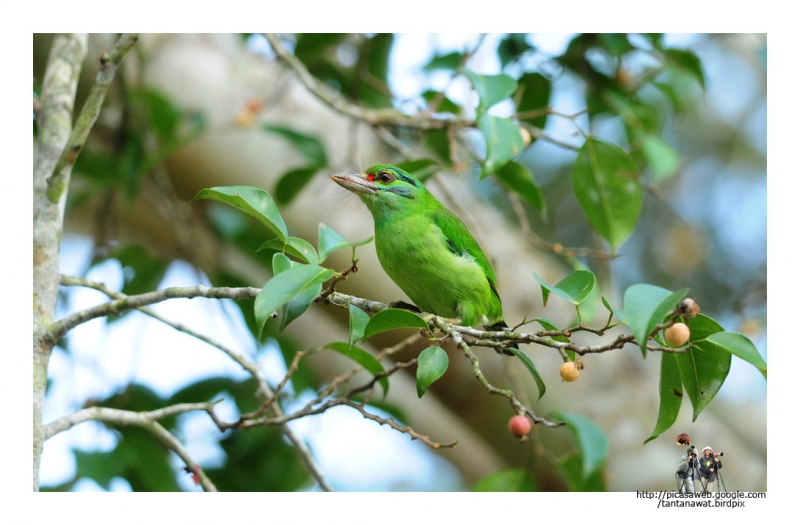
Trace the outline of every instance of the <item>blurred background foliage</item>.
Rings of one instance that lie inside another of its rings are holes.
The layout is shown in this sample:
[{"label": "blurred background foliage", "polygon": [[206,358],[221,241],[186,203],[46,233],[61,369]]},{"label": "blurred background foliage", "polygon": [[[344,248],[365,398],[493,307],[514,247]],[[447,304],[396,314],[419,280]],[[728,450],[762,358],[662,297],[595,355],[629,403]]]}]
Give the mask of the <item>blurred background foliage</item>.
[{"label": "blurred background foliage", "polygon": [[[262,35],[239,35],[144,35],[122,68],[87,145],[75,167],[66,216],[62,271],[116,283],[124,294],[137,294],[178,282],[261,287],[270,273],[273,250],[255,251],[270,235],[256,222],[220,205],[184,205],[202,187],[242,184],[264,187],[281,204],[291,232],[314,243],[317,222],[331,224],[353,241],[371,232],[371,220],[328,182],[327,174],[380,162],[399,164],[428,182],[488,246],[512,323],[541,315],[569,324],[570,312],[542,310],[539,287],[529,276],[532,269],[556,282],[572,269],[589,268],[599,276],[605,296],[618,298],[625,287],[641,281],[674,290],[688,286],[704,310],[730,330],[746,334],[766,353],[766,35],[664,35],[658,34],[490,35],[282,34],[283,43],[323,87],[364,109],[394,108],[409,115],[437,119],[475,119],[476,111],[516,125],[499,143],[521,139],[526,147],[486,170],[493,136],[477,124],[434,130],[394,123],[376,126],[342,115],[318,100],[281,61]],[[475,388],[466,363],[457,362],[421,401],[398,394],[374,406],[440,441],[463,440],[462,453],[407,447],[394,453],[420,456],[429,468],[399,475],[364,453],[346,473],[310,435],[332,427],[296,422],[339,490],[635,490],[671,488],[679,452],[670,442],[671,431],[644,448],[658,409],[657,363],[633,350],[594,357],[580,381],[568,388],[551,372],[548,394],[533,409],[543,415],[555,410],[588,424],[589,441],[564,429],[535,429],[529,444],[519,445],[507,431],[508,405]],[[128,313],[81,337],[77,330],[59,344],[52,368],[44,423],[84,406],[97,405],[139,410],[223,398],[232,418],[257,406],[253,382],[233,366],[217,371],[192,366],[211,352],[167,360],[184,343],[160,338],[156,386],[141,357],[116,366],[111,331],[139,313]],[[139,428],[108,428],[92,423],[45,443],[43,484],[52,490],[193,490],[189,475],[159,442]],[[197,416],[161,421],[194,451],[219,490],[306,490],[316,488],[298,455],[276,427],[217,433]],[[618,146],[636,163],[643,192],[642,215],[615,258],[572,255],[567,246],[609,254],[609,244],[592,229],[572,182],[577,154],[588,135]],[[740,466],[725,464],[729,489],[766,489],[766,387],[753,369],[735,367],[725,390],[692,427],[685,412],[674,427],[738,452]],[[231,308],[205,304],[209,312],[231,326],[215,336],[234,340],[279,380],[296,350],[338,338],[348,319],[332,309],[312,305],[307,322],[278,335],[276,322],[259,342],[250,300]],[[401,295],[381,273],[370,244],[358,250],[366,268],[339,289],[374,300],[397,300]],[[336,365],[324,361],[301,367],[292,379],[287,408],[336,375]],[[514,92],[489,109],[466,70],[480,76],[504,73],[517,81]],[[49,35],[34,35],[34,76],[41,80],[50,43]],[[66,288],[59,306],[61,314],[98,299]],[[79,84],[78,109],[94,77],[94,62],[87,61]],[[496,365],[493,377],[519,386],[528,379]],[[536,349],[536,366],[556,370],[560,358]],[[523,167],[523,177],[495,175],[511,159]],[[89,46],[108,50],[113,35],[93,35]],[[377,481],[359,483],[360,471],[382,469]],[[340,271],[348,265],[344,255],[325,264]],[[330,434],[358,443],[356,431]],[[521,208],[535,236],[519,226]],[[136,336],[129,357],[146,350]],[[380,339],[381,345],[397,343],[406,333]],[[652,465],[645,473],[637,464],[643,457]]]}]

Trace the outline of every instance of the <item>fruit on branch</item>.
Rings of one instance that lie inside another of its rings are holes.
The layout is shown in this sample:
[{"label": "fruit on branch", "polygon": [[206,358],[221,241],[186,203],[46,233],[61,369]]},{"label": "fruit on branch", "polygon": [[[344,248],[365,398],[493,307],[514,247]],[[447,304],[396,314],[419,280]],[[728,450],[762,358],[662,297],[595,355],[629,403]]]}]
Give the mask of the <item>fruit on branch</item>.
[{"label": "fruit on branch", "polygon": [[529,434],[532,426],[530,420],[526,416],[520,415],[514,415],[509,419],[508,426],[510,432],[518,438],[521,438]]},{"label": "fruit on branch", "polygon": [[698,304],[694,299],[690,298],[686,298],[679,304],[680,313],[686,317],[690,318],[694,318],[700,312],[700,308]]},{"label": "fruit on branch", "polygon": [[579,378],[580,372],[578,363],[571,361],[567,361],[561,365],[560,370],[560,374],[563,381],[569,382],[573,382]]},{"label": "fruit on branch", "polygon": [[690,329],[685,323],[676,323],[665,330],[664,334],[667,344],[673,347],[679,347],[684,345],[689,341],[690,335]]}]

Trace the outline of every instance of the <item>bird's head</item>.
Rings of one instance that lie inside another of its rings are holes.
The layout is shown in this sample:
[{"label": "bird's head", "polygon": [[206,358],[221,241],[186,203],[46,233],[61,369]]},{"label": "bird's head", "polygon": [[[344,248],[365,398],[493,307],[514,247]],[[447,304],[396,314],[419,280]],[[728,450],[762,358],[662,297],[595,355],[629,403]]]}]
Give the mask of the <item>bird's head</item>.
[{"label": "bird's head", "polygon": [[391,165],[377,164],[358,174],[342,173],[331,175],[331,179],[338,184],[357,195],[366,205],[375,217],[411,210],[422,204],[431,196],[421,182],[402,169]]}]

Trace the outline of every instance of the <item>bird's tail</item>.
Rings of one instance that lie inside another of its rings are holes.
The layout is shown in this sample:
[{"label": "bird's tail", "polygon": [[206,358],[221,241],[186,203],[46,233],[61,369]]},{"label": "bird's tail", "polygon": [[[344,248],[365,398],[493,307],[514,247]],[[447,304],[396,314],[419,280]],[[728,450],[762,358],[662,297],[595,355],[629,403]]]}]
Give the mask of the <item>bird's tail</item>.
[{"label": "bird's tail", "polygon": [[[486,325],[484,329],[491,331],[503,331],[509,328],[505,321],[502,319],[491,325]],[[497,352],[506,355],[513,356],[513,353],[506,349],[496,349]],[[518,344],[514,343],[508,346],[514,349],[519,350]]]}]

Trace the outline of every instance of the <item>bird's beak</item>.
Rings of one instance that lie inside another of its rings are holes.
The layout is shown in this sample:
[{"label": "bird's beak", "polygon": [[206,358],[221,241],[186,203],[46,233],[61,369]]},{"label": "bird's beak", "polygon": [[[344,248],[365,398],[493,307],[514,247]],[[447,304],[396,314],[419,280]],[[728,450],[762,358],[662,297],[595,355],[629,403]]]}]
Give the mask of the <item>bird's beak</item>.
[{"label": "bird's beak", "polygon": [[378,187],[377,185],[367,180],[360,174],[339,173],[330,176],[331,179],[338,184],[351,192],[373,195],[377,193]]}]

